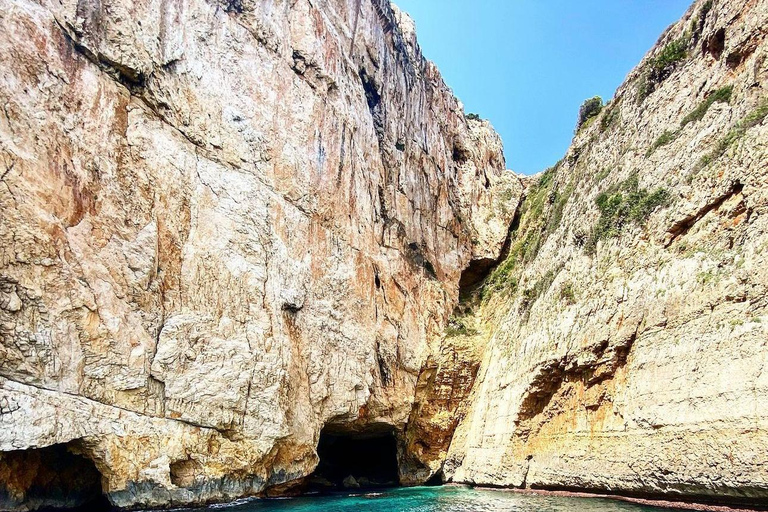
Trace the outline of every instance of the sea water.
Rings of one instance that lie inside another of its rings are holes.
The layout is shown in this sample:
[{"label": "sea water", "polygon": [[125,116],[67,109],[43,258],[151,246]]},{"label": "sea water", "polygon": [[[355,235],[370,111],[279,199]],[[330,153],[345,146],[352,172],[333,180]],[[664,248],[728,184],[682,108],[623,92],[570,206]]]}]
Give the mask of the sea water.
[{"label": "sea water", "polygon": [[237,504],[211,506],[207,509],[219,512],[350,512],[364,511],[369,512],[623,512],[664,511],[669,509],[647,507],[610,499],[535,495],[496,490],[486,490],[455,486],[436,487],[395,488],[373,492],[353,492],[319,496],[306,496],[290,498],[257,499]]}]

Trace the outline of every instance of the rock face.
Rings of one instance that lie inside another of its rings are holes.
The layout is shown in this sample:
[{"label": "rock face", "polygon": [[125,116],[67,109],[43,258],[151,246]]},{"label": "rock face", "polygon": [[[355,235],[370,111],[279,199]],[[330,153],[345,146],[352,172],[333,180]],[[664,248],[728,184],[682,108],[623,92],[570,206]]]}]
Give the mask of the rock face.
[{"label": "rock face", "polygon": [[[498,486],[584,490],[753,504],[768,499],[768,314],[768,42],[768,0],[700,0],[667,32],[601,112],[593,101],[564,160],[538,177],[522,180],[505,170],[500,141],[487,123],[469,118],[416,43],[413,22],[385,0],[0,0],[0,400],[0,509],[82,504],[101,492],[118,507],[174,506],[294,491],[318,465],[318,443],[323,439],[384,440],[395,449],[402,484],[441,480]],[[366,484],[341,466],[338,480]]]},{"label": "rock face", "polygon": [[444,467],[446,478],[475,484],[550,489],[579,489],[635,495],[756,504],[768,500],[768,370],[768,105],[768,1],[712,0],[696,2],[680,22],[670,27],[600,115],[583,125],[564,159],[529,185],[515,225],[508,256],[467,302],[473,313],[459,313],[454,321],[479,326],[481,362],[467,415],[456,429]]},{"label": "rock face", "polygon": [[[125,0],[0,0],[0,180],[0,453],[0,478],[28,455],[41,465],[55,466],[47,449],[86,458],[100,471],[102,491],[119,507],[180,505],[232,499],[290,485],[313,472],[320,429],[330,425],[338,432],[390,428],[404,441],[419,373],[430,353],[439,353],[439,337],[458,296],[458,284],[465,267],[498,258],[523,187],[518,178],[505,170],[500,140],[485,121],[469,120],[433,65],[422,58],[410,20],[383,0],[168,0],[140,2]],[[35,505],[34,476],[0,480],[1,509]],[[59,501],[70,506],[77,491]]]}]

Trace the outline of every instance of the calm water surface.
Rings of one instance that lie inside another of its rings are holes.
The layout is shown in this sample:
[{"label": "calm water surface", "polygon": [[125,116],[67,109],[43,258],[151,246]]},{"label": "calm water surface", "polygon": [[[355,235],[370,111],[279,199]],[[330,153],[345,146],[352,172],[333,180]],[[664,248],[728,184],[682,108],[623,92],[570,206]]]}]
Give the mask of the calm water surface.
[{"label": "calm water surface", "polygon": [[203,510],[234,512],[348,512],[362,511],[373,512],[641,512],[662,512],[670,509],[646,507],[612,500],[593,498],[573,498],[530,495],[491,490],[481,490],[452,486],[440,487],[399,488],[380,491],[306,497],[254,500],[246,503],[223,506],[213,506]]}]

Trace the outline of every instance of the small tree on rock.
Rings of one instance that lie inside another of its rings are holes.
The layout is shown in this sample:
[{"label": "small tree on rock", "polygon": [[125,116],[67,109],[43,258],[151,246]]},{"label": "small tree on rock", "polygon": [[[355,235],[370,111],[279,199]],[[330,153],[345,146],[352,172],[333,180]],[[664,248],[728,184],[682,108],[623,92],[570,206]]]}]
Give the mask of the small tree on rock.
[{"label": "small tree on rock", "polygon": [[578,132],[586,122],[595,117],[600,113],[604,106],[602,98],[599,96],[595,96],[595,97],[585,100],[580,109],[576,128],[576,132]]}]

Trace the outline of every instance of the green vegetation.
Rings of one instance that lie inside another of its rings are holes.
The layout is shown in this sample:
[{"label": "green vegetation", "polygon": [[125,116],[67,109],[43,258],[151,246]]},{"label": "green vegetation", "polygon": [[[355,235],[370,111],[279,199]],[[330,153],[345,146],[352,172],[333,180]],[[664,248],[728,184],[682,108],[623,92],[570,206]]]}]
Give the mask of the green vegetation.
[{"label": "green vegetation", "polygon": [[478,114],[474,113],[467,113],[465,117],[470,120],[481,120],[481,118]]},{"label": "green vegetation", "polygon": [[697,165],[697,169],[704,168],[721,157],[727,150],[730,147],[739,141],[746,133],[749,129],[761,123],[768,115],[768,100],[765,100],[745,117],[721,139],[712,151],[701,158]]},{"label": "green vegetation", "polygon": [[690,34],[685,35],[667,44],[658,55],[650,61],[651,69],[656,73],[661,73],[665,70],[681,61],[687,57],[687,49],[690,42]]},{"label": "green vegetation", "polygon": [[455,317],[451,317],[445,329],[445,333],[446,337],[469,336],[478,335],[478,330],[467,327],[463,321],[459,318]]},{"label": "green vegetation", "polygon": [[545,274],[530,287],[525,289],[522,293],[522,301],[520,305],[520,314],[526,321],[531,309],[536,300],[547,291],[548,291],[552,284],[560,269],[555,270],[550,270]]},{"label": "green vegetation", "polygon": [[584,246],[588,254],[594,254],[598,241],[618,236],[624,227],[630,224],[643,225],[651,213],[658,207],[667,204],[669,199],[669,192],[661,187],[651,192],[639,187],[637,174],[633,174],[626,180],[602,193],[595,199],[600,212],[600,217]]},{"label": "green vegetation", "polygon": [[512,238],[513,242],[506,258],[490,275],[483,288],[483,296],[497,292],[513,294],[518,291],[519,284],[514,272],[519,265],[529,263],[535,259],[541,247],[547,239],[560,225],[565,207],[573,192],[575,186],[571,183],[561,189],[556,184],[557,169],[563,164],[559,163],[542,174],[537,183],[531,186],[520,208],[520,222]]},{"label": "green vegetation", "polygon": [[657,85],[669,76],[676,65],[688,56],[687,49],[691,40],[691,33],[687,32],[682,36],[667,44],[658,55],[649,61],[647,69],[642,75],[638,82],[637,91],[637,105],[641,104],[648,96],[653,93]]},{"label": "green vegetation", "polygon": [[504,262],[495,269],[490,276],[484,286],[482,294],[484,297],[489,292],[505,291],[511,294],[516,292],[518,284],[516,278],[512,275],[517,263],[516,258],[507,258]]},{"label": "green vegetation", "polygon": [[707,16],[713,6],[713,0],[709,0],[705,2],[698,14],[692,18],[689,30],[689,33],[693,34],[697,38],[700,36]]},{"label": "green vegetation", "polygon": [[559,162],[554,166],[549,168],[544,171],[537,184],[532,187],[536,190],[540,190],[549,187],[552,183],[558,167],[562,164]]},{"label": "green vegetation", "polygon": [[575,299],[575,294],[572,283],[568,282],[563,285],[560,291],[560,299],[566,303],[570,305],[575,304],[576,300]]},{"label": "green vegetation", "polygon": [[618,105],[611,104],[611,106],[605,108],[605,112],[603,116],[600,121],[600,129],[601,133],[606,131],[614,125],[618,120],[620,116],[620,109]]},{"label": "green vegetation", "polygon": [[707,285],[711,283],[717,279],[717,275],[712,269],[707,271],[698,273],[697,276],[697,281],[703,285]]},{"label": "green vegetation", "polygon": [[650,76],[650,72],[644,72],[638,82],[637,87],[637,99],[636,103],[639,105],[649,96],[653,93],[655,89],[655,85]]},{"label": "green vegetation", "polygon": [[672,132],[665,130],[656,140],[647,151],[645,156],[648,157],[657,149],[660,147],[670,143],[675,140],[678,136],[680,132],[679,130]]},{"label": "green vegetation", "polygon": [[768,100],[765,100],[759,105],[743,119],[739,125],[741,129],[745,131],[751,128],[760,124],[765,118],[768,114]]},{"label": "green vegetation", "polygon": [[564,209],[573,192],[574,188],[573,183],[569,183],[562,192],[554,190],[549,195],[548,200],[551,205],[547,218],[545,232],[547,234],[554,232],[559,226],[562,219]]},{"label": "green vegetation", "polygon": [[599,96],[595,96],[595,97],[585,100],[581,106],[579,112],[576,129],[576,133],[589,122],[599,115],[603,108],[603,99]]},{"label": "green vegetation", "polygon": [[508,256],[503,263],[494,270],[485,285],[487,291],[502,291],[513,293],[517,290],[518,284],[516,279],[513,274],[515,269],[519,263],[529,263],[535,258],[542,244],[542,232],[541,227],[538,223],[523,232],[526,233],[515,241]]},{"label": "green vegetation", "polygon": [[702,102],[698,105],[696,109],[683,118],[681,124],[681,128],[692,122],[695,122],[701,120],[710,107],[716,102],[729,103],[731,99],[733,91],[733,85],[728,85],[713,92]]},{"label": "green vegetation", "polygon": [[672,132],[668,130],[661,134],[648,149],[645,156],[648,157],[659,148],[675,140],[680,134],[682,129],[689,123],[701,120],[710,107],[716,102],[729,103],[732,97],[733,91],[733,85],[728,85],[714,91],[690,113],[683,118],[679,129]]},{"label": "green vegetation", "polygon": [[610,174],[611,170],[610,168],[603,168],[595,175],[595,179],[597,183],[601,182]]}]

